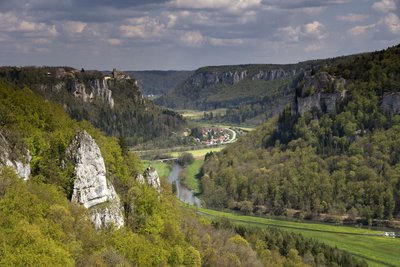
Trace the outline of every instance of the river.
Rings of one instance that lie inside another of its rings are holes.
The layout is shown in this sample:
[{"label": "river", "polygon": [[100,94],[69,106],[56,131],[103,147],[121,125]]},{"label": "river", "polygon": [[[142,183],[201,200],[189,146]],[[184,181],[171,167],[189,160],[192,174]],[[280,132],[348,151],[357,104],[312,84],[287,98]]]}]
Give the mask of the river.
[{"label": "river", "polygon": [[201,203],[200,199],[195,196],[193,192],[183,185],[181,183],[179,177],[180,172],[181,174],[182,168],[180,165],[176,164],[175,163],[168,177],[168,181],[173,185],[175,184],[176,188],[176,194],[179,199],[183,202],[192,205],[199,207],[201,207]]}]

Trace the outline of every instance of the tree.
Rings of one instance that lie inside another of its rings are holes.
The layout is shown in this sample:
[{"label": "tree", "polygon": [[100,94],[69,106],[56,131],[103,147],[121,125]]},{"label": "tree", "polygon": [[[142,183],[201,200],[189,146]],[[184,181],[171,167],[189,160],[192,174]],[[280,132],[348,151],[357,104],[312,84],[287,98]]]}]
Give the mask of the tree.
[{"label": "tree", "polygon": [[184,154],[183,152],[177,160],[177,163],[184,167],[193,163],[194,162],[194,158],[192,154],[190,153],[185,152]]}]

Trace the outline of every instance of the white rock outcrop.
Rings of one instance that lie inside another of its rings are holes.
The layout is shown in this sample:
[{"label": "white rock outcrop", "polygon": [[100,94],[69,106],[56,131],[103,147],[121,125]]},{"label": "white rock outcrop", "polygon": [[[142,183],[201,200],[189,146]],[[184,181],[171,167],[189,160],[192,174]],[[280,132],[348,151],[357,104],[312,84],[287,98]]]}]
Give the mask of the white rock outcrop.
[{"label": "white rock outcrop", "polygon": [[384,94],[382,98],[381,109],[385,112],[392,114],[400,114],[400,93],[396,92],[389,92]]},{"label": "white rock outcrop", "polygon": [[114,100],[112,96],[112,91],[109,89],[107,80],[109,80],[105,78],[100,79],[95,79],[88,81],[88,86],[84,85],[86,84],[75,80],[69,80],[67,84],[67,90],[73,94],[76,98],[80,98],[85,102],[91,102],[95,99],[98,99],[107,104],[110,108],[114,108]]},{"label": "white rock outcrop", "polygon": [[94,139],[85,131],[77,134],[67,150],[67,157],[74,164],[76,177],[74,184],[71,201],[77,202],[89,209],[90,217],[96,228],[99,229],[111,224],[118,228],[124,225],[124,219],[119,198],[112,184],[107,180],[105,164],[99,148]]},{"label": "white rock outcrop", "polygon": [[140,174],[136,176],[136,179],[139,183],[144,184],[146,181],[148,185],[149,185],[156,189],[157,192],[161,192],[161,187],[160,178],[157,172],[153,167],[149,166],[144,172],[144,175]]},{"label": "white rock outcrop", "polygon": [[28,149],[24,149],[19,153],[19,157],[12,156],[13,149],[11,148],[9,143],[2,133],[0,133],[0,166],[7,166],[12,167],[19,176],[24,180],[28,180],[31,172],[30,163],[32,158]]}]

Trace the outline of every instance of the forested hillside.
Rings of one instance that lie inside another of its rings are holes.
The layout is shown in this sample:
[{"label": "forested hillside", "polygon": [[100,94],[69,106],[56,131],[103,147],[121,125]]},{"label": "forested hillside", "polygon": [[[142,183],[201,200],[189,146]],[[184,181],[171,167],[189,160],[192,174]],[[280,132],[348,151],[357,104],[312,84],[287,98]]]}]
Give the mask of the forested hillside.
[{"label": "forested hillside", "polygon": [[[309,239],[275,230],[267,229],[257,232],[249,229],[228,227],[220,223],[197,218],[191,211],[187,211],[179,206],[170,186],[163,182],[160,192],[148,185],[140,183],[135,177],[142,172],[143,167],[139,159],[118,142],[117,138],[107,137],[85,121],[77,122],[69,118],[62,107],[44,100],[27,87],[23,89],[0,82],[0,244],[0,266],[272,266],[314,266],[324,264],[331,266],[341,265],[352,266],[366,266],[365,262],[360,261],[346,253]],[[88,218],[88,210],[74,201],[70,201],[75,177],[65,158],[77,133],[84,131],[92,136],[100,148],[107,172],[107,178],[114,186],[123,206],[124,226],[117,229],[111,226],[96,230]],[[31,169],[25,182],[15,172],[16,166],[6,167],[19,160]]]},{"label": "forested hillside", "polygon": [[381,220],[400,219],[400,108],[400,45],[382,51],[335,59],[332,63],[307,73],[296,84],[295,101],[276,118],[272,119],[218,154],[209,155],[203,169],[202,184],[205,202],[211,207],[238,209],[248,213],[273,214],[282,215],[295,213],[296,216],[314,218],[325,215],[326,219],[340,222],[344,220],[355,222],[360,220],[370,224],[376,219]]},{"label": "forested hillside", "polygon": [[212,118],[214,122],[224,123],[247,124],[258,125],[264,122],[268,119],[280,113],[286,106],[292,102],[295,96],[296,85],[306,71],[326,65],[338,59],[324,59],[307,61],[294,64],[279,65],[275,64],[260,64],[238,65],[216,66],[204,67],[197,70],[183,83],[173,90],[166,93],[166,95],[156,100],[157,104],[173,108],[195,109],[202,110],[211,110],[221,108],[226,108],[226,114]]},{"label": "forested hillside", "polygon": [[27,86],[35,92],[48,100],[60,103],[71,117],[78,120],[87,120],[107,134],[124,138],[127,143],[131,145],[146,141],[161,136],[168,136],[171,132],[179,130],[185,123],[182,117],[171,111],[161,109],[148,100],[144,99],[139,90],[136,80],[132,79],[124,73],[116,71],[109,75],[105,75],[98,71],[80,71],[67,67],[1,67],[0,72],[0,77],[21,88]]}]

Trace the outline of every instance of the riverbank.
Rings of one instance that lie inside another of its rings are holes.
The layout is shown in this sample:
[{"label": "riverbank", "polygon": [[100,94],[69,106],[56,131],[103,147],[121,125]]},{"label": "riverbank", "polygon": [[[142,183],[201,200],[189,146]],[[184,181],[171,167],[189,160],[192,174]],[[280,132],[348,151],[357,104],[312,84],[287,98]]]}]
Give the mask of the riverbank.
[{"label": "riverbank", "polygon": [[168,182],[171,183],[173,189],[178,199],[182,201],[184,203],[197,207],[201,207],[201,200],[197,197],[196,197],[194,192],[190,190],[182,183],[180,179],[180,175],[183,169],[180,165],[176,164],[174,164],[168,177]]}]

